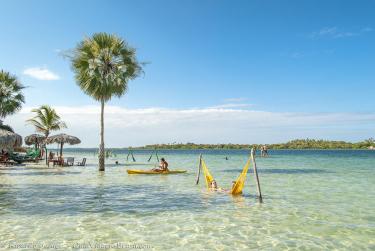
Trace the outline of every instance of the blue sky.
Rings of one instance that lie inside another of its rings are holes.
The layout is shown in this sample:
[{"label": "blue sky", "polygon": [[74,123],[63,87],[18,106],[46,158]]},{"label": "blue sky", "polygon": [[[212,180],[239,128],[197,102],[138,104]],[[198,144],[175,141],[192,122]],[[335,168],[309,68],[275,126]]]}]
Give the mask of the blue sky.
[{"label": "blue sky", "polygon": [[[171,122],[168,111],[180,113],[175,119],[186,111],[211,109],[227,112],[245,112],[249,119],[242,121],[243,126],[238,128],[239,121],[234,124],[226,124],[225,115],[209,115],[222,117],[221,121],[207,121],[207,126],[226,125],[217,133],[209,137],[202,133],[204,125],[197,129],[194,123],[182,132],[174,128],[175,134],[160,138],[149,135],[142,137],[142,129],[136,125],[131,130],[141,133],[125,143],[130,134],[117,141],[108,136],[113,146],[161,142],[190,141],[221,142],[219,136],[229,128],[234,129],[232,135],[221,140],[227,142],[253,141],[248,139],[244,140],[240,133],[245,133],[248,124],[260,120],[267,124],[268,132],[256,126],[247,137],[257,141],[276,142],[299,137],[321,137],[354,141],[373,136],[374,127],[375,59],[375,1],[221,1],[217,0],[187,1],[9,1],[1,0],[1,12],[0,67],[17,75],[29,88],[25,90],[26,100],[25,109],[43,104],[50,104],[60,109],[63,114],[70,108],[97,106],[96,102],[84,95],[76,85],[68,60],[61,57],[61,51],[73,48],[84,36],[103,31],[120,35],[131,45],[137,48],[139,61],[150,62],[144,67],[145,75],[129,83],[129,92],[124,98],[112,100],[108,105],[114,109],[127,109],[124,114],[158,108]],[[298,129],[292,124],[285,130],[285,134],[277,135],[279,114],[293,114],[300,118],[302,124]],[[348,120],[336,120],[331,124],[306,122],[303,116],[311,116],[318,121],[321,113],[331,120],[337,116],[348,117]],[[14,118],[14,127],[23,133],[32,132],[32,128],[25,126],[20,116]],[[97,137],[86,135],[87,146],[95,143]],[[249,112],[263,112],[265,117],[250,117]],[[69,132],[82,134],[73,122]],[[123,131],[130,128],[124,125],[117,130]],[[165,127],[157,125],[162,135]],[[274,120],[265,119],[274,116]]]}]

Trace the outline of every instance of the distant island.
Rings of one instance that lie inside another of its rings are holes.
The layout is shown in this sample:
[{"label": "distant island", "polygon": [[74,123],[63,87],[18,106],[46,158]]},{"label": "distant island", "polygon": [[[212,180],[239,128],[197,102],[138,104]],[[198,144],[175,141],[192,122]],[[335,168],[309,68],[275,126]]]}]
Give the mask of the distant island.
[{"label": "distant island", "polygon": [[196,149],[248,149],[254,146],[259,149],[261,145],[266,145],[270,149],[375,149],[375,140],[372,138],[369,139],[356,143],[341,141],[318,140],[312,139],[300,139],[292,140],[286,143],[270,144],[206,144],[184,143],[159,144],[149,145],[137,147],[131,149]]}]

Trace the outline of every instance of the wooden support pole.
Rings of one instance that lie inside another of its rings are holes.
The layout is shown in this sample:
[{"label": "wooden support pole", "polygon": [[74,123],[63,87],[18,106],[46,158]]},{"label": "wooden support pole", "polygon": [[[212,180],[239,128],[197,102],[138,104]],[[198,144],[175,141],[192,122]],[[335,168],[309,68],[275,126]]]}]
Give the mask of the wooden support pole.
[{"label": "wooden support pole", "polygon": [[130,149],[126,158],[127,162],[128,161],[130,153]]},{"label": "wooden support pole", "polygon": [[202,162],[202,154],[200,154],[199,159],[198,173],[197,174],[196,185],[200,184],[199,183],[200,174],[201,170]]},{"label": "wooden support pole", "polygon": [[157,150],[155,148],[156,157],[158,162],[159,162],[159,158]]},{"label": "wooden support pole", "polygon": [[259,202],[262,203],[263,201],[261,191],[259,179],[256,165],[255,156],[255,150],[253,147],[251,150],[251,159],[253,163],[254,172],[256,180],[257,188],[258,192]]},{"label": "wooden support pole", "polygon": [[134,157],[133,152],[132,150],[131,154],[133,162],[136,162],[136,159]]},{"label": "wooden support pole", "polygon": [[149,163],[150,161],[151,160],[155,150],[153,150],[148,160]]}]

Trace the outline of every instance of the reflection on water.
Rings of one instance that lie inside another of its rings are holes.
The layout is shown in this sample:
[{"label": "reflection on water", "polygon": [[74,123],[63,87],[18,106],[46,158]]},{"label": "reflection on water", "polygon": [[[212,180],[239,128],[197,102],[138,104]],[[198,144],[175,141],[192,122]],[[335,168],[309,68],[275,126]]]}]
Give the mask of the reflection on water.
[{"label": "reflection on water", "polygon": [[[347,250],[370,249],[374,244],[375,227],[373,223],[375,202],[375,176],[374,171],[375,155],[368,151],[287,151],[273,152],[270,158],[261,158],[257,160],[264,201],[263,205],[258,203],[253,174],[249,173],[243,196],[237,196],[207,191],[203,179],[199,185],[195,185],[197,166],[197,156],[202,152],[216,180],[225,188],[241,171],[247,157],[248,151],[161,151],[160,156],[166,157],[172,168],[189,170],[187,174],[169,176],[127,175],[126,168],[146,169],[150,166],[125,167],[114,163],[125,159],[127,153],[119,150],[116,157],[108,159],[107,172],[97,172],[97,157],[88,151],[68,152],[65,156],[72,156],[77,159],[88,157],[88,167],[45,168],[40,166],[30,167],[20,166],[0,167],[0,244],[12,241],[30,242],[55,240],[69,248],[72,243],[90,241],[112,243],[116,242],[148,244],[155,250],[175,249],[176,245],[184,250],[230,250],[263,249],[273,250],[298,249],[334,249]],[[137,160],[146,161],[151,153],[143,151],[135,151]],[[229,161],[222,157],[229,155]]]}]

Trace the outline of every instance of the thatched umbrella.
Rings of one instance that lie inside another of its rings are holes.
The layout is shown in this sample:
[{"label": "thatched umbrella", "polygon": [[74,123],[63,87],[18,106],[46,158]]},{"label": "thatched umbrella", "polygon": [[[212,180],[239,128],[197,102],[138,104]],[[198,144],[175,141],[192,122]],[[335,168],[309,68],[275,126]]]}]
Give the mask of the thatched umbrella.
[{"label": "thatched umbrella", "polygon": [[22,138],[21,136],[17,134],[6,130],[0,129],[0,149],[12,149],[15,147],[20,147],[22,144]]},{"label": "thatched umbrella", "polygon": [[36,134],[31,134],[33,135],[26,136],[24,139],[26,145],[32,145],[34,144],[36,146],[43,142],[43,141],[45,138],[45,136],[44,135]]},{"label": "thatched umbrella", "polygon": [[81,142],[81,140],[74,136],[69,135],[65,134],[58,134],[49,137],[44,141],[48,144],[56,143],[60,144],[60,156],[62,156],[62,152],[64,144],[66,144],[66,143],[71,145],[80,144]]}]

